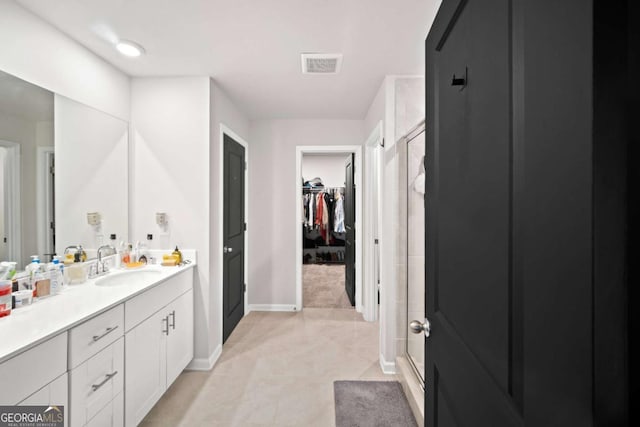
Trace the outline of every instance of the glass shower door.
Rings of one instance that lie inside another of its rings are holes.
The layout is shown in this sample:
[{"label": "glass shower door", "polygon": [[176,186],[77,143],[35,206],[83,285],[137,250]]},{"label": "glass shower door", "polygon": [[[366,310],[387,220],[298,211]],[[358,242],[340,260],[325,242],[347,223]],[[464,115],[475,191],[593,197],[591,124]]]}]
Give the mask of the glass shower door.
[{"label": "glass shower door", "polygon": [[[407,326],[413,319],[424,321],[425,313],[425,201],[424,197],[425,187],[425,171],[424,167],[425,145],[425,134],[423,130],[407,142],[407,237]],[[406,345],[406,351],[407,357],[424,387],[424,335],[412,333],[407,328]]]}]

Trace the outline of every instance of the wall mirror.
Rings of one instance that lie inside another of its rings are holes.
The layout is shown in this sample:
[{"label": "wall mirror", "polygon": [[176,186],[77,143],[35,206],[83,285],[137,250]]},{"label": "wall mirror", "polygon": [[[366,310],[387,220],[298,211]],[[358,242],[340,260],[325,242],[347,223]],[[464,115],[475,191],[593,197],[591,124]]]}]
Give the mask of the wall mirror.
[{"label": "wall mirror", "polygon": [[[20,270],[29,260],[31,255],[39,255],[42,261],[49,261],[54,254],[62,254],[67,246],[80,244],[89,249],[108,243],[111,235],[115,235],[117,240],[126,240],[128,229],[128,123],[110,115],[46,90],[0,70],[0,193],[0,260],[16,261]],[[100,215],[100,222],[91,226],[86,215],[97,211]]]}]

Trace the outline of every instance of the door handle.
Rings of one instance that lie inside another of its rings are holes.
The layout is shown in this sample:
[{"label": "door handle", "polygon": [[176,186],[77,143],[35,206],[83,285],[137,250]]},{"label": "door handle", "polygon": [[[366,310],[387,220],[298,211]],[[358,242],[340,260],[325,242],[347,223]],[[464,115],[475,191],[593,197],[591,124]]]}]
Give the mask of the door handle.
[{"label": "door handle", "polygon": [[174,310],[168,315],[172,318],[172,322],[168,324],[168,327],[170,327],[175,330],[175,310]]},{"label": "door handle", "polygon": [[233,252],[233,248],[225,246],[223,248],[223,253],[229,253]]},{"label": "door handle", "polygon": [[424,323],[419,321],[420,320],[414,320],[410,322],[409,327],[412,333],[417,334],[424,333],[425,337],[430,337],[431,327],[429,320],[425,318]]},{"label": "door handle", "polygon": [[92,387],[92,391],[96,391],[102,387],[105,384],[119,372],[117,371],[114,372],[109,374],[104,375],[106,376],[105,377],[102,382],[101,382],[97,384],[94,384],[90,387]]},{"label": "door handle", "polygon": [[115,327],[110,327],[106,328],[105,332],[100,335],[94,335],[92,338],[93,342],[97,342],[98,341],[107,335],[111,332],[118,328],[117,324]]},{"label": "door handle", "polygon": [[163,318],[162,321],[166,327],[166,329],[163,329],[162,332],[168,336],[169,334],[169,323],[168,316],[167,316]]}]

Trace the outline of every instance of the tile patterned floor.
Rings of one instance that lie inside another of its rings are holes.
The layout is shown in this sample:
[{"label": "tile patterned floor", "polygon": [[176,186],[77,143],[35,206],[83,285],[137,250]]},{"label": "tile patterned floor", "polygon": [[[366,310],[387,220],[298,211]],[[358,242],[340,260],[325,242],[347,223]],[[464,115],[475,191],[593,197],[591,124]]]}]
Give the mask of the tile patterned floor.
[{"label": "tile patterned floor", "polygon": [[355,379],[396,380],[395,376],[383,374],[379,366],[378,323],[365,322],[354,309],[335,309],[306,308],[300,313],[252,312],[245,316],[225,344],[222,355],[213,370],[209,372],[184,371],[143,421],[141,426],[248,426],[334,426],[333,381]]}]

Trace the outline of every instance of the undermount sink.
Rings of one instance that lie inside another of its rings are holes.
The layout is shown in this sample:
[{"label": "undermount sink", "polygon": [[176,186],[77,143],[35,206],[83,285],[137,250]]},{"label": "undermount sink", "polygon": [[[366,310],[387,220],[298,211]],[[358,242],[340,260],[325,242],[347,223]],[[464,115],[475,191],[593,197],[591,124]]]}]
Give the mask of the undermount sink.
[{"label": "undermount sink", "polygon": [[95,282],[96,286],[110,287],[136,283],[137,282],[157,279],[160,276],[161,272],[156,270],[135,270],[113,274],[99,279]]}]

